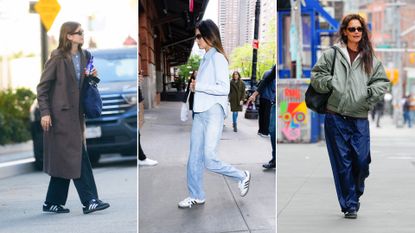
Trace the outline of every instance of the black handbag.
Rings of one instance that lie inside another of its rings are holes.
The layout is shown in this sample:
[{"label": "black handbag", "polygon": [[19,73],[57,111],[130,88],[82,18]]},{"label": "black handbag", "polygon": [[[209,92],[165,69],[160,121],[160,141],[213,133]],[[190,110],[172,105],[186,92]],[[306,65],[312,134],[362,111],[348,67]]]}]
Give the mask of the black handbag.
[{"label": "black handbag", "polygon": [[[95,77],[91,75],[89,75],[85,77],[85,78],[82,89],[82,103],[85,116],[90,119],[93,118],[97,118],[101,116],[102,110],[102,101],[97,85],[100,81],[99,78]],[[86,53],[86,57],[88,62],[90,62],[91,56],[91,55],[87,50]]]},{"label": "black handbag", "polygon": [[[327,103],[329,98],[332,93],[332,89],[327,93],[320,93],[316,91],[313,87],[310,81],[310,83],[305,93],[305,98],[306,106],[310,109],[316,112],[321,114],[325,114],[326,112]],[[331,70],[331,74],[333,77],[337,50],[334,48],[334,58],[332,64]]]}]

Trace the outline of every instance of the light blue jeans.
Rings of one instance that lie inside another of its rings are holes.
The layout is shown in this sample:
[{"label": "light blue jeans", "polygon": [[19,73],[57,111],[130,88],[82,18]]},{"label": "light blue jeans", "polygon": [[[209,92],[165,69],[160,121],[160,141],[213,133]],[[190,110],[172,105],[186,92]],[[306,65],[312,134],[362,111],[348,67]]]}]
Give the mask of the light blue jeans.
[{"label": "light blue jeans", "polygon": [[194,118],[192,126],[190,147],[190,151],[187,166],[187,183],[190,196],[192,198],[203,200],[205,199],[205,194],[203,188],[203,181],[204,167],[213,172],[233,178],[238,181],[242,181],[245,177],[245,173],[242,171],[237,169],[232,166],[221,161],[217,157],[217,147],[222,134],[224,118],[224,110],[220,104],[216,104],[206,111],[194,114]]},{"label": "light blue jeans", "polygon": [[233,124],[237,124],[238,112],[232,112],[233,120]]}]

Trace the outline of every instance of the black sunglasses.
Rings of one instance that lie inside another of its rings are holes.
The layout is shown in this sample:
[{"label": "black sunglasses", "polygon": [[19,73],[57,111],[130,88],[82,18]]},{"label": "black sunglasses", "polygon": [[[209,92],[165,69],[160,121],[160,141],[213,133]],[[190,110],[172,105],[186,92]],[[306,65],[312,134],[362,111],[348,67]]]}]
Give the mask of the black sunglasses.
[{"label": "black sunglasses", "polygon": [[358,32],[362,32],[363,30],[363,28],[361,27],[349,27],[346,29],[350,32],[355,32],[357,29]]},{"label": "black sunglasses", "polygon": [[196,39],[199,39],[199,41],[202,37],[202,35],[200,34],[196,34],[195,38],[196,36]]},{"label": "black sunglasses", "polygon": [[70,35],[75,35],[76,34],[81,36],[84,35],[84,31],[81,30],[77,32],[70,33]]}]

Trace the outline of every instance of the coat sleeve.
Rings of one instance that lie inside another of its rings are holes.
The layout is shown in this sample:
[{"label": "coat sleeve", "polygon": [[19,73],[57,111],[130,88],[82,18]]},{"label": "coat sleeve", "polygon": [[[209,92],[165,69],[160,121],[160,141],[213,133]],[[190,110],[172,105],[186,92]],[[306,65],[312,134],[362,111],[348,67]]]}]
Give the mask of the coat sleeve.
[{"label": "coat sleeve", "polygon": [[332,63],[334,56],[334,52],[332,52],[331,57],[332,55],[331,60],[328,54],[330,52],[325,52],[318,60],[314,67],[312,68],[311,75],[311,84],[312,86],[317,92],[322,93],[327,93],[332,89],[331,82],[333,76],[331,75],[331,71]]},{"label": "coat sleeve", "polygon": [[215,84],[211,84],[197,83],[195,89],[195,91],[199,92],[203,92],[208,94],[221,96],[225,95],[226,96],[228,95],[230,90],[230,86],[228,70],[228,63],[223,55],[218,52],[212,57],[212,61],[214,67],[215,77]]},{"label": "coat sleeve", "polygon": [[246,87],[244,82],[242,80],[240,81],[241,83],[241,88],[240,92],[242,93],[240,93],[241,99],[240,101],[245,99],[245,91]]},{"label": "coat sleeve", "polygon": [[388,89],[391,85],[390,80],[387,78],[385,70],[382,64],[379,62],[374,68],[374,70],[367,87],[368,94],[368,98],[367,100],[370,106],[372,106],[383,99],[384,95]]},{"label": "coat sleeve", "polygon": [[41,76],[40,82],[37,86],[37,98],[39,106],[40,113],[42,117],[51,114],[50,112],[51,107],[50,106],[50,91],[51,87],[56,79],[56,59],[52,58],[50,58],[45,64],[45,66]]}]

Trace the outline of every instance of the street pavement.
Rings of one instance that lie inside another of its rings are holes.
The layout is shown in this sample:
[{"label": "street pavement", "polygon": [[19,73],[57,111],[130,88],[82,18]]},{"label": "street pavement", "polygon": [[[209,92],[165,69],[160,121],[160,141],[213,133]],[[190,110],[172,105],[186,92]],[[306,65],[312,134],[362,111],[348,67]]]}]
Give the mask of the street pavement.
[{"label": "street pavement", "polygon": [[102,158],[99,166],[94,169],[94,174],[97,185],[99,195],[102,200],[110,203],[111,207],[105,210],[85,215],[82,212],[82,205],[72,181],[70,186],[68,198],[66,206],[71,212],[67,214],[54,214],[42,212],[42,206],[46,193],[50,177],[46,174],[42,172],[32,172],[0,179],[0,233],[53,233],[57,232],[62,233],[128,233],[137,232],[137,163],[135,157],[115,158],[117,156],[111,155],[107,155]]},{"label": "street pavement", "polygon": [[361,206],[357,219],[345,219],[341,213],[336,194],[326,147],[324,142],[313,144],[278,144],[278,193],[277,207],[278,211],[278,233],[341,233],[345,232],[362,233],[415,233],[415,128],[397,128],[393,125],[392,120],[388,115],[381,119],[381,128],[376,128],[375,124],[371,121],[371,154],[370,175],[366,181],[366,187],[365,192],[361,199]]},{"label": "street pavement", "polygon": [[145,111],[145,123],[141,130],[141,145],[148,158],[158,160],[159,164],[154,167],[139,167],[139,233],[216,233],[237,232],[274,233],[276,229],[275,170],[267,171],[262,170],[262,164],[271,159],[271,150],[270,139],[260,137],[256,134],[258,127],[257,120],[248,120],[243,117],[243,113],[239,114],[238,133],[233,132],[231,115],[225,121],[225,126],[218,151],[220,159],[240,169],[249,170],[252,175],[251,184],[249,192],[246,197],[240,197],[237,183],[232,179],[206,171],[204,183],[206,195],[206,204],[188,209],[179,209],[176,204],[188,196],[186,181],[186,166],[189,150],[191,119],[187,122],[180,122],[180,102],[162,102],[158,108]]}]

